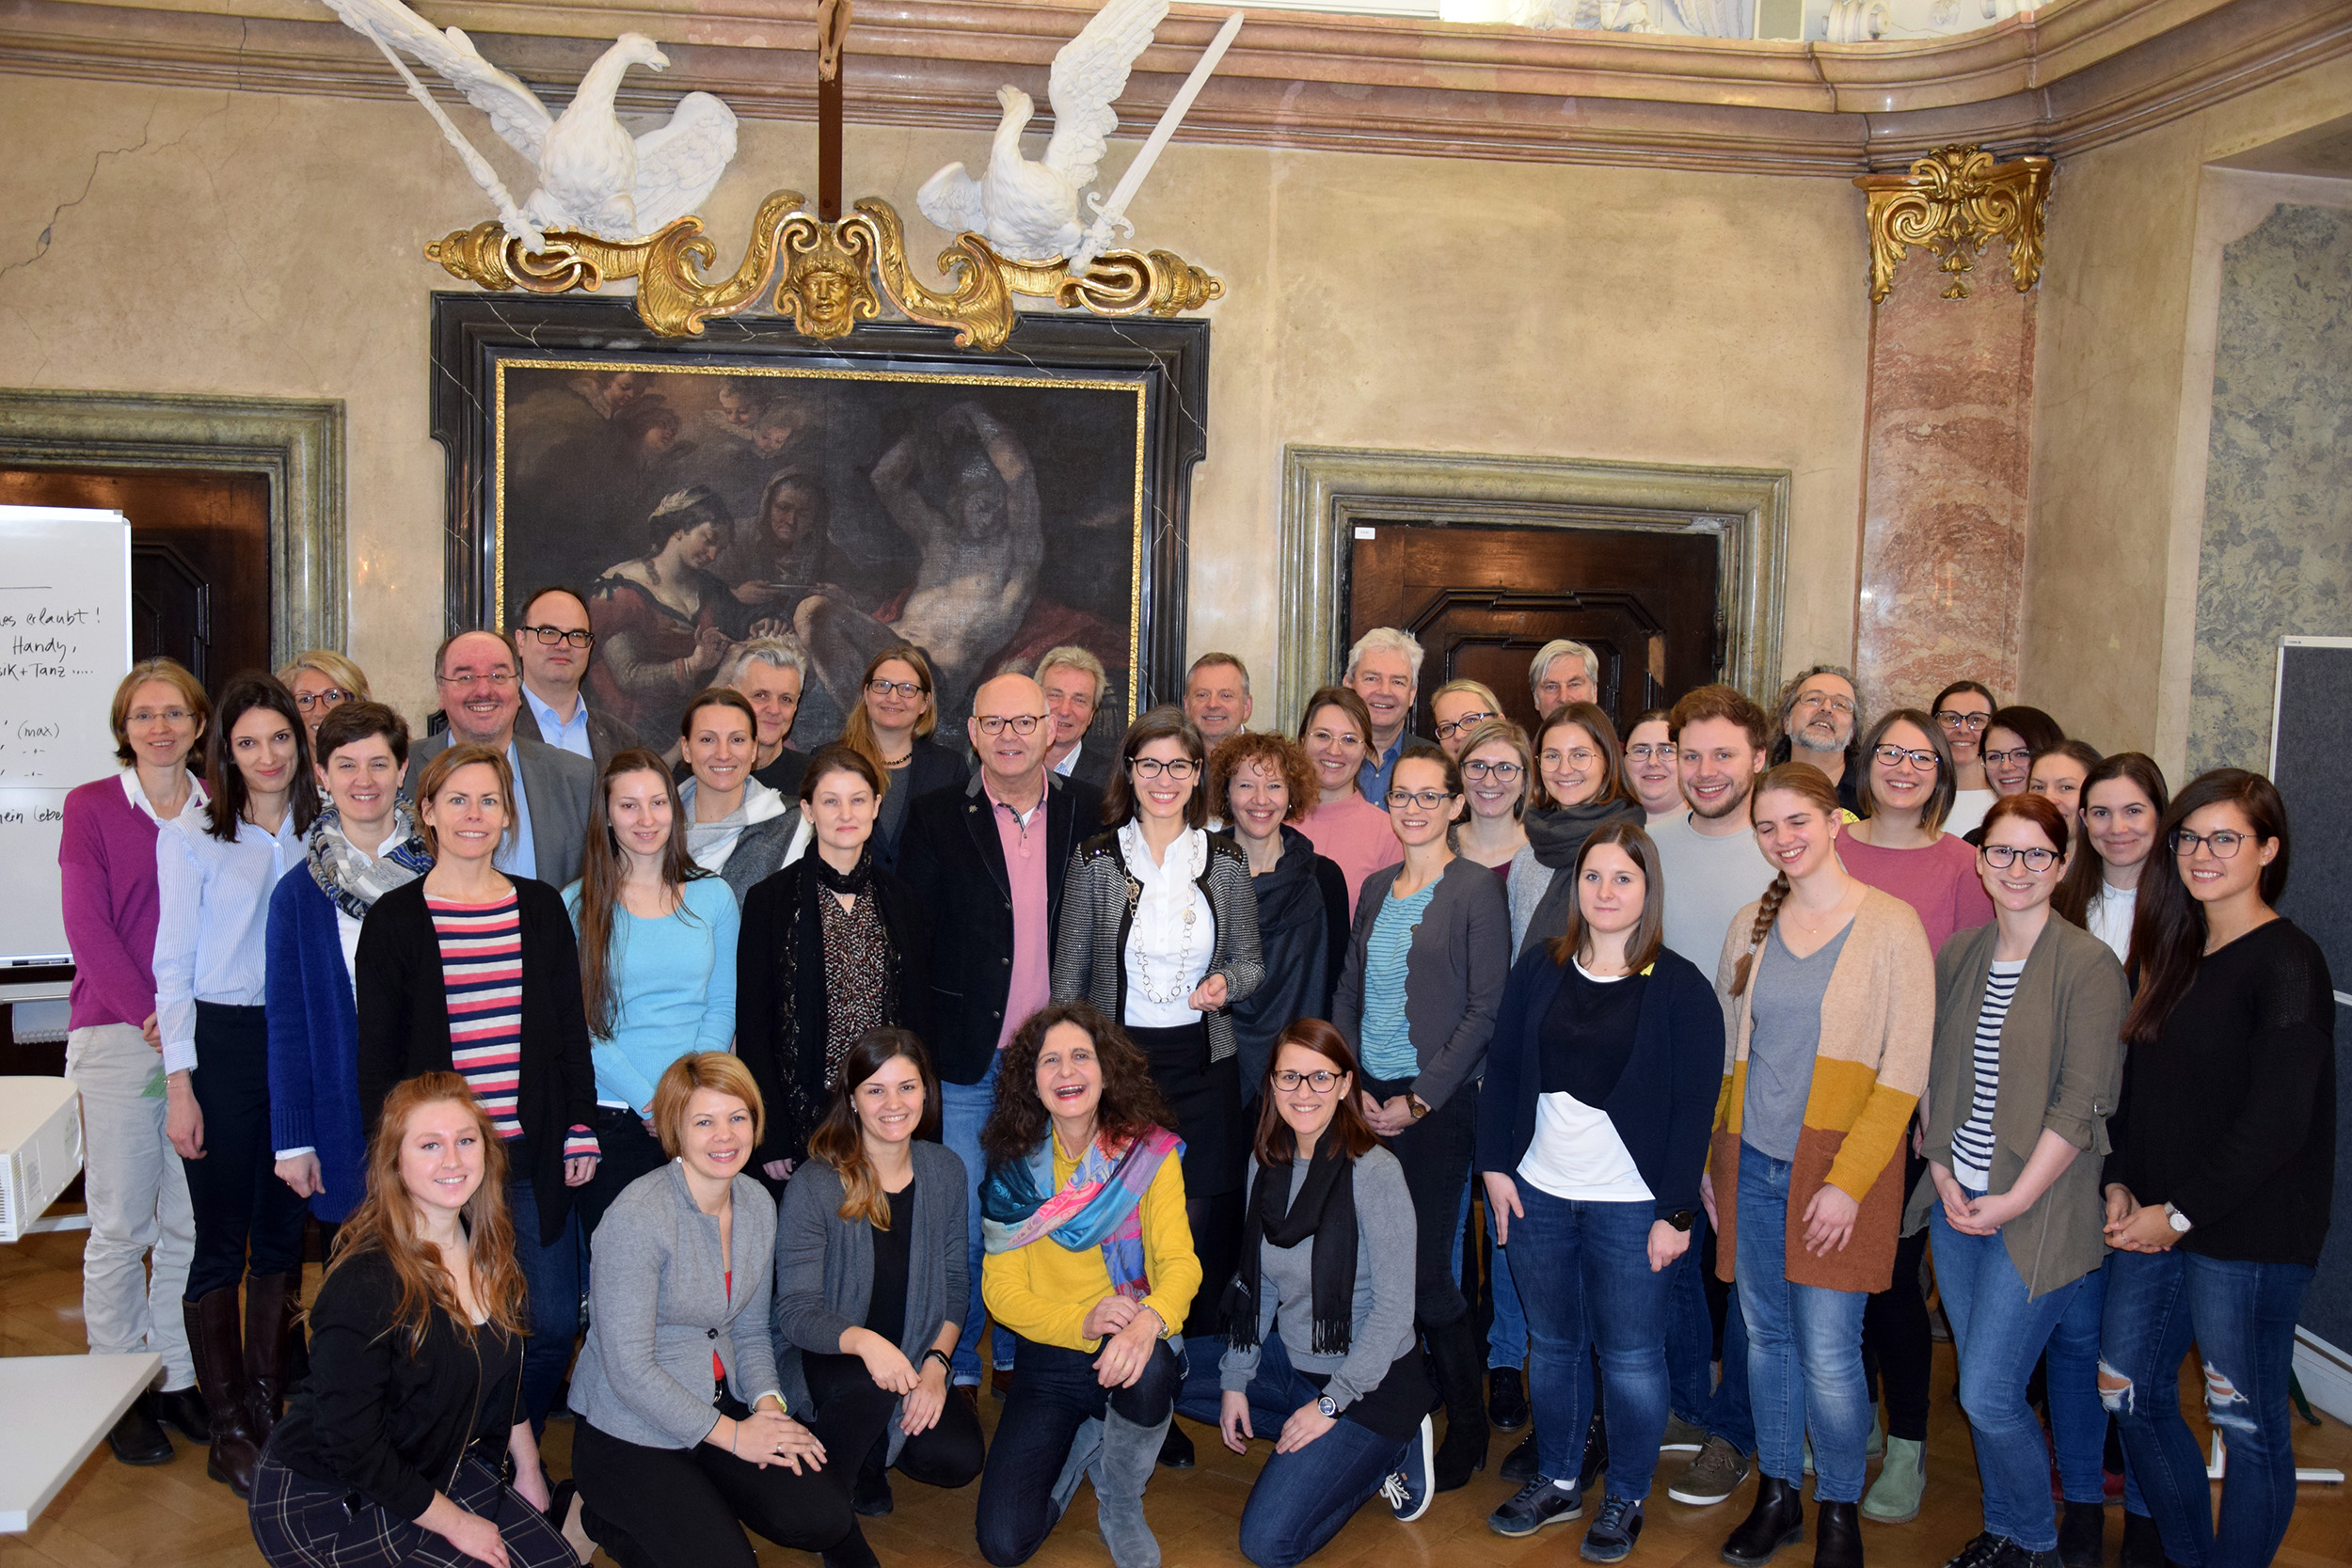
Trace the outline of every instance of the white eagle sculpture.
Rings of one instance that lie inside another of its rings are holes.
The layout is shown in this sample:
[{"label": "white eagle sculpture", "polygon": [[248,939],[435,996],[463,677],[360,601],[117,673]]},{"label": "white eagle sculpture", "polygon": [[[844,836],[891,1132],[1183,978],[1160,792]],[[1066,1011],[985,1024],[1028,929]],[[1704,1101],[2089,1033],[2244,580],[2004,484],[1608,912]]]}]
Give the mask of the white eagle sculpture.
[{"label": "white eagle sculpture", "polygon": [[[530,87],[486,61],[460,28],[435,29],[399,0],[326,0],[346,24],[377,42],[466,160],[469,171],[498,206],[505,227],[533,251],[543,247],[545,230],[573,230],[621,242],[639,241],[695,209],[719,181],[737,148],[737,117],[716,98],[701,91],[685,94],[665,124],[633,135],[614,114],[614,98],[624,74],[633,65],[662,71],[669,62],[651,37],[625,32],[592,66],[560,116],[550,114]],[[499,135],[535,166],[538,185],[518,207],[492,169],[394,55],[394,48],[410,54],[455,87],[487,117]]]},{"label": "white eagle sculpture", "polygon": [[1030,161],[1021,151],[1021,136],[1035,112],[1032,99],[1014,86],[1002,87],[997,95],[1004,111],[984,173],[976,181],[961,162],[946,166],[919,188],[916,204],[928,219],[946,230],[980,232],[1000,254],[1023,261],[1045,261],[1077,253],[1089,227],[1081,217],[1080,196],[1094,182],[1109,137],[1119,124],[1112,105],[1125,89],[1131,69],[1168,10],[1168,0],[1108,0],[1076,37],[1057,53],[1048,81],[1055,125],[1042,162]]}]

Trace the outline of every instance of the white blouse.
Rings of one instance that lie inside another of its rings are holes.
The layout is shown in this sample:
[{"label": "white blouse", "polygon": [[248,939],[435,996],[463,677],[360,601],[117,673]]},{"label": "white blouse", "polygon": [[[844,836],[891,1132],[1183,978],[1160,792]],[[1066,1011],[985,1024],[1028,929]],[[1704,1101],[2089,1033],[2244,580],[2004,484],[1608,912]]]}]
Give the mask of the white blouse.
[{"label": "white blouse", "polygon": [[1186,1001],[1206,975],[1215,941],[1214,914],[1198,879],[1205,873],[1209,852],[1207,835],[1200,829],[1187,829],[1168,847],[1164,860],[1155,865],[1137,823],[1131,821],[1118,831],[1124,865],[1142,886],[1123,951],[1126,978],[1125,1025],[1165,1029],[1196,1024],[1201,1017]]},{"label": "white blouse", "polygon": [[2109,946],[2120,961],[2128,962],[2133,923],[2136,915],[2137,885],[2119,889],[2101,879],[2097,896],[2090,901],[2086,913],[2087,928]]}]

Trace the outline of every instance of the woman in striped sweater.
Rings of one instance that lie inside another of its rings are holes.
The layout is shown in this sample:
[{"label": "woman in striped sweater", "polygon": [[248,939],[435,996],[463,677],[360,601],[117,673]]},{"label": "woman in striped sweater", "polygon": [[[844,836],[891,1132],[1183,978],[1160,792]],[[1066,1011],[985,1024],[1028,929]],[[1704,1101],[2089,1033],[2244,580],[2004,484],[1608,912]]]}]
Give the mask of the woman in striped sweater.
[{"label": "woman in striped sweater", "polygon": [[1701,1191],[1719,1227],[1719,1267],[1737,1286],[1749,1337],[1749,1367],[1761,1472],[1755,1508],[1722,1551],[1734,1568],[1756,1568],[1802,1534],[1803,1441],[1809,1428],[1818,1472],[1817,1568],[1862,1568],[1857,1515],[1872,1416],[1860,1357],[1865,1299],[1890,1283],[1899,1221],[1903,1137],[1926,1081],[1934,1020],[1934,960],[1919,918],[1908,905],[1847,875],[1835,852],[1841,824],[1835,786],[1809,763],[1785,763],[1764,775],[1750,806],[1760,848],[1780,870],[1762,899],[1735,916],[1718,964],[1717,986],[1729,1031],[1731,1065],[1719,1101],[1708,1183]]},{"label": "woman in striped sweater", "polygon": [[579,1329],[582,1240],[571,1192],[593,1178],[599,1152],[594,1131],[594,1077],[573,927],[559,893],[541,881],[499,873],[491,858],[512,825],[513,779],[503,754],[462,744],[435,755],[418,780],[420,834],[436,862],[428,874],[377,898],[363,923],[357,956],[358,1073],[362,1118],[372,1131],[391,1087],[421,1072],[453,1070],[463,1076],[505,1144],[516,1259],[528,1283],[532,1321],[522,1372],[523,1402],[534,1425],[544,1427]]}]

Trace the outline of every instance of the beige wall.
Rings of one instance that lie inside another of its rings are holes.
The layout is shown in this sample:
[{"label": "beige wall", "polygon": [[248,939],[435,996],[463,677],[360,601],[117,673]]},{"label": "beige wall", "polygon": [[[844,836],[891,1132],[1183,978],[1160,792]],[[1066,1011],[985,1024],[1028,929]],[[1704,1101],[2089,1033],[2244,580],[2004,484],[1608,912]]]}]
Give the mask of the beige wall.
[{"label": "beige wall", "polygon": [[2178,768],[2185,744],[2215,293],[2194,287],[2205,166],[2338,116],[2352,98],[2352,59],[2339,58],[2216,107],[2068,161],[2058,172],[2049,211],[2037,386],[2023,701],[2047,706],[2103,750],[2146,749],[2169,769]]},{"label": "beige wall", "polygon": [[[1229,296],[1215,307],[1209,453],[1194,490],[1191,641],[1242,651],[1271,683],[1277,614],[1278,483],[1283,445],[1297,442],[1785,467],[1795,473],[1784,656],[1791,666],[1851,653],[1867,318],[1860,198],[1846,182],[1177,146],[1135,209],[1145,243],[1175,248],[1223,277]],[[351,650],[393,699],[421,707],[441,613],[443,454],[426,433],[427,293],[450,280],[419,254],[422,242],[487,214],[484,201],[416,105],[7,78],[0,112],[0,213],[9,214],[0,272],[0,385],[342,398],[348,405]],[[812,127],[746,121],[740,153],[707,214],[731,266],[755,198],[773,187],[814,183]],[[896,200],[926,250],[938,236],[913,215],[913,188],[943,161],[984,152],[974,135],[852,131],[846,182]],[[26,262],[53,209],[48,247]]]}]

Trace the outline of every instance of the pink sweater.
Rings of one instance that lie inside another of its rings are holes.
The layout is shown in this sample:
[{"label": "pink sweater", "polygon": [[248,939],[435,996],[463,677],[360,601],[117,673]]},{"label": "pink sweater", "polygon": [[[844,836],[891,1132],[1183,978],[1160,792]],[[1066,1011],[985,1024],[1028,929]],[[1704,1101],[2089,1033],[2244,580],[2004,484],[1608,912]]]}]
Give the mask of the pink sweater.
[{"label": "pink sweater", "polygon": [[1332,861],[1342,871],[1346,886],[1349,917],[1352,921],[1361,884],[1372,872],[1403,862],[1403,850],[1385,810],[1354,794],[1341,801],[1315,805],[1297,826],[1320,854]]},{"label": "pink sweater", "polygon": [[157,823],[130,801],[119,775],[101,779],[71,790],[63,805],[60,856],[63,920],[75,970],[70,991],[70,1028],[119,1023],[140,1027],[156,1007],[152,964],[159,909],[156,853]]},{"label": "pink sweater", "polygon": [[1868,846],[1846,832],[1836,843],[1840,861],[1851,876],[1911,905],[1919,917],[1932,950],[1938,952],[1954,932],[1988,924],[1994,918],[1994,909],[1979,875],[1976,851],[1965,840],[1947,832],[1924,848],[1890,849]]}]

